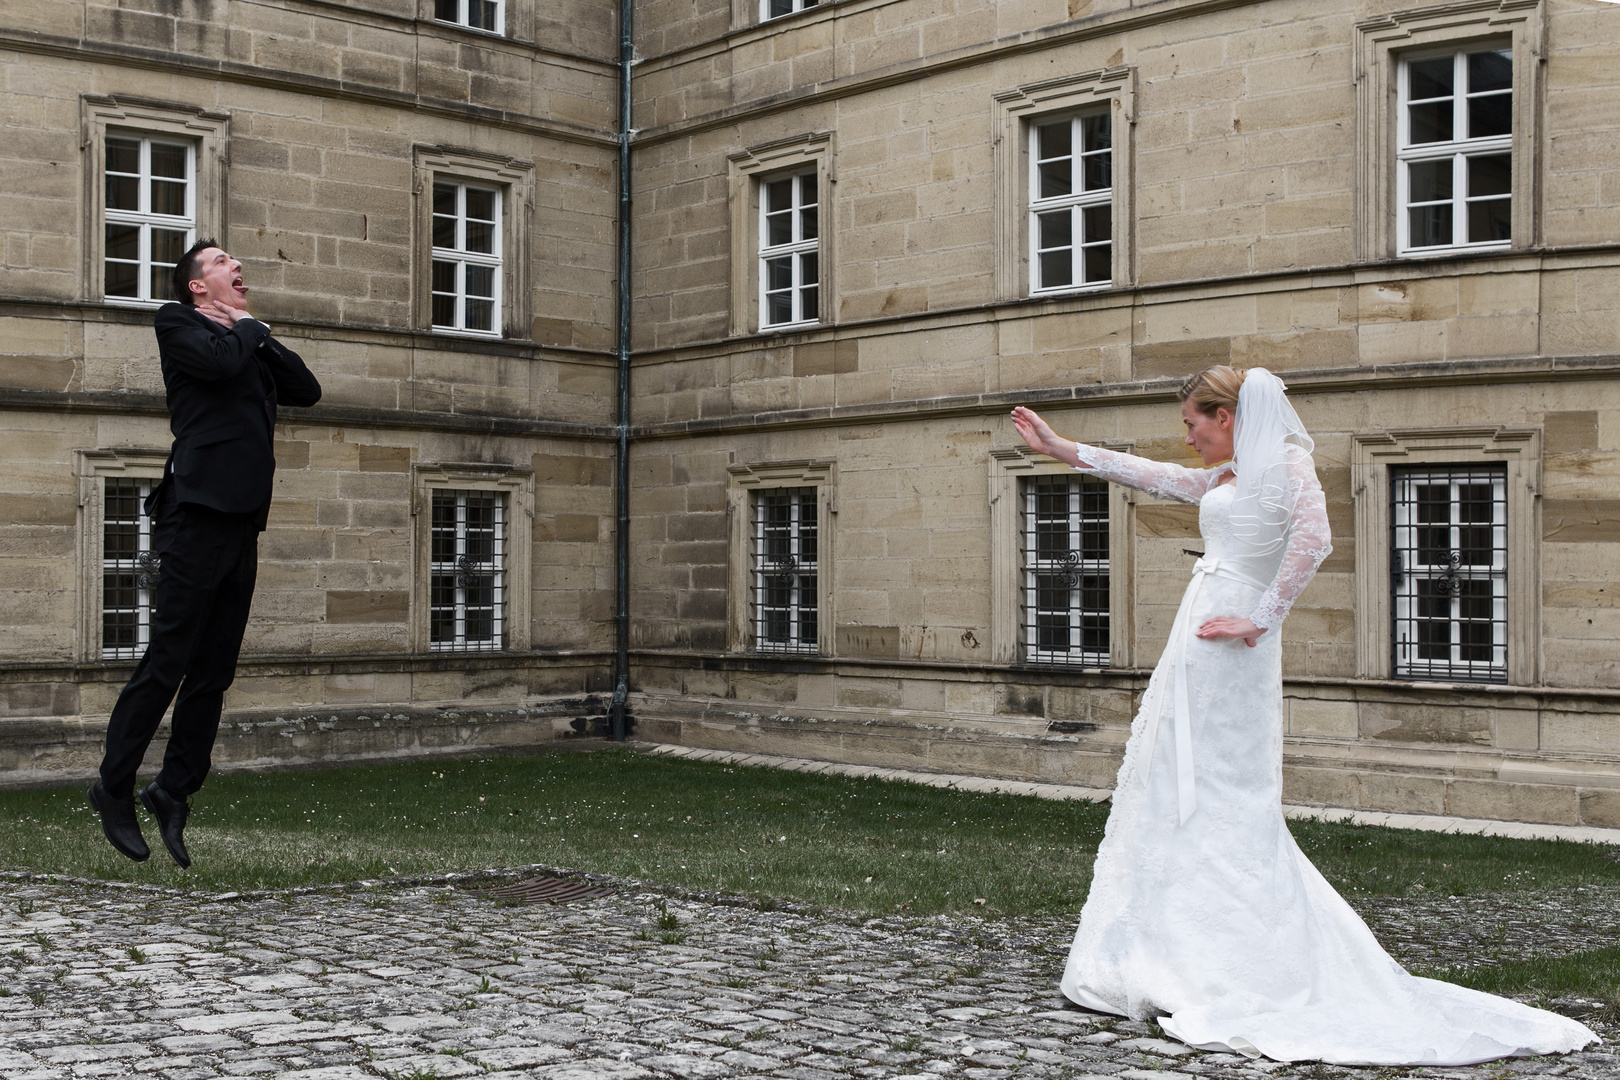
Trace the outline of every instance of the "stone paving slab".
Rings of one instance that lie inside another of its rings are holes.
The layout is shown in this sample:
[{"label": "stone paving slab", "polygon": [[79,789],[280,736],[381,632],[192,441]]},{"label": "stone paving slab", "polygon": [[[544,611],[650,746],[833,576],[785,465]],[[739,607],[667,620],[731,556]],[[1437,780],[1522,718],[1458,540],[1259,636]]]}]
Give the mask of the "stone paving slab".
[{"label": "stone paving slab", "polygon": [[[1073,919],[878,919],[755,908],[728,898],[665,892],[627,881],[614,897],[563,904],[514,905],[462,887],[462,879],[226,896],[14,876],[0,878],[0,1078],[23,1078],[279,1076],[318,1080],[477,1078],[563,1080],[966,1078],[1173,1080],[1191,1076],[1317,1080],[1343,1074],[1497,1080],[1520,1075],[1620,1080],[1615,1025],[1593,1024],[1609,1041],[1581,1054],[1439,1070],[1348,1070],[1311,1064],[1295,1067],[1189,1050],[1153,1026],[1077,1011],[1056,993],[1056,981],[1073,929]],[[1402,960],[1430,963],[1611,944],[1620,926],[1620,890],[1593,888],[1559,895],[1418,902],[1379,900],[1365,912]]]}]

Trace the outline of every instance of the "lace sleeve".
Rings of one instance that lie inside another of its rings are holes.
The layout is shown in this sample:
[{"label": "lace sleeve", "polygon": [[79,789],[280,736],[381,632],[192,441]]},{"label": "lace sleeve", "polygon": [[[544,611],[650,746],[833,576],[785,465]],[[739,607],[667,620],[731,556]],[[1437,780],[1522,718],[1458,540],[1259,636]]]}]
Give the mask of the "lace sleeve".
[{"label": "lace sleeve", "polygon": [[1313,578],[1318,567],[1332,550],[1325,498],[1310,454],[1291,444],[1288,449],[1290,484],[1294,498],[1294,508],[1284,555],[1276,575],[1250,618],[1256,626],[1266,630],[1274,630],[1281,625],[1289,609]]},{"label": "lace sleeve", "polygon": [[1077,443],[1077,470],[1091,472],[1105,479],[1164,499],[1197,505],[1224,470],[1220,469],[1192,469],[1172,463],[1154,461],[1133,455]]}]

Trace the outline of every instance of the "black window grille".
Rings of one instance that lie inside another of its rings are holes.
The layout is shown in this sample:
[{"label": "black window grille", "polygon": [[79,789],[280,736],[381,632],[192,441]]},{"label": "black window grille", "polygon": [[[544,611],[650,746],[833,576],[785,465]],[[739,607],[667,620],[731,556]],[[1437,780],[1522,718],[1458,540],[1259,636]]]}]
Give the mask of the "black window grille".
[{"label": "black window grille", "polygon": [[1501,465],[1402,468],[1392,471],[1392,565],[1394,669],[1397,677],[1494,682],[1507,681],[1506,619],[1506,468]]},{"label": "black window grille", "polygon": [[151,521],[142,506],[154,483],[149,480],[109,477],[104,481],[102,595],[102,657],[108,659],[136,659],[144,653],[150,638],[153,596],[161,566],[152,548]]},{"label": "black window grille", "polygon": [[497,492],[443,489],[432,492],[430,592],[430,649],[448,651],[495,651],[504,648],[504,621],[505,495]]},{"label": "black window grille", "polygon": [[817,489],[812,487],[763,490],[756,493],[752,502],[752,599],[756,648],[761,651],[815,654],[818,650],[818,534]]},{"label": "black window grille", "polygon": [[1024,479],[1022,490],[1021,560],[1024,579],[1022,610],[1024,660],[1033,664],[1084,667],[1107,666],[1110,661],[1109,510],[1108,483],[1093,477],[1054,476]]}]

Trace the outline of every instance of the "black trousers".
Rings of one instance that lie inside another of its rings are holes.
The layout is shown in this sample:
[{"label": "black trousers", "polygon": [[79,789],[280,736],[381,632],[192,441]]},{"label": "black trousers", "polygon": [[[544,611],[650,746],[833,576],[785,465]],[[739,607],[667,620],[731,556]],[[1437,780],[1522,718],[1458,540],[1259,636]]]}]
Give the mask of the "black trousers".
[{"label": "black trousers", "polygon": [[171,485],[165,484],[156,494],[152,508],[154,553],[161,559],[148,647],[112,711],[100,773],[104,789],[116,799],[132,796],[138,768],[169,704],[174,703],[171,731],[158,784],[175,797],[184,799],[200,789],[208,773],[225,691],[231,686],[256,582],[259,514],[227,514],[192,504],[177,504]]}]

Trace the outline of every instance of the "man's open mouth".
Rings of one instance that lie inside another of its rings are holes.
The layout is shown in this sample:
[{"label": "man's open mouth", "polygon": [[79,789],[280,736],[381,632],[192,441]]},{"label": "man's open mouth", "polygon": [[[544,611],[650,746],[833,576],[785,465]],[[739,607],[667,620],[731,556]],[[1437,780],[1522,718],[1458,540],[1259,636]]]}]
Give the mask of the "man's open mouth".
[{"label": "man's open mouth", "polygon": [[244,293],[248,291],[243,279],[239,274],[232,280],[232,288]]}]

